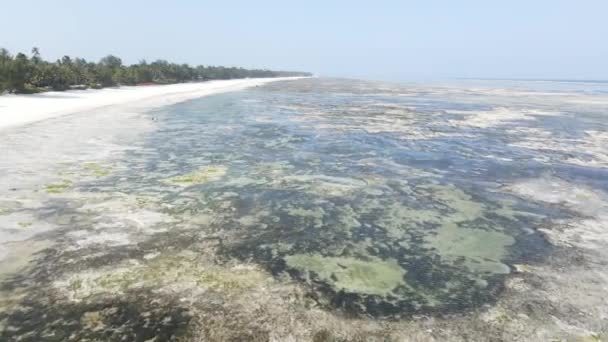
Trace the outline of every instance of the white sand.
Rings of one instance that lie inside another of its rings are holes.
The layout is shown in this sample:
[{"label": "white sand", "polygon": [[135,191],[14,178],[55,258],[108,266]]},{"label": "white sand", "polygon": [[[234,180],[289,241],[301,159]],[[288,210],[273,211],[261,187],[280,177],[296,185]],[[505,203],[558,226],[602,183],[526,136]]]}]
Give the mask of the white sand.
[{"label": "white sand", "polygon": [[6,95],[0,96],[0,130],[64,115],[88,111],[111,105],[138,104],[148,108],[160,106],[218,93],[239,90],[249,87],[260,85],[270,82],[293,78],[258,78],[254,79],[222,80],[205,82],[147,86],[111,88],[96,90],[86,90],[44,93],[31,95]]}]

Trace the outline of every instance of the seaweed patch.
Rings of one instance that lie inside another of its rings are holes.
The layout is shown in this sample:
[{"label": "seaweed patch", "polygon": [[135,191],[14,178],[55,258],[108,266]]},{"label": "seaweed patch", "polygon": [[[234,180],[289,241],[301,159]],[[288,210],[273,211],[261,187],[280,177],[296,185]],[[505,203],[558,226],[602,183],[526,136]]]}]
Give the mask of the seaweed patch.
[{"label": "seaweed patch", "polygon": [[182,185],[199,184],[203,184],[208,182],[215,181],[221,179],[225,175],[227,171],[227,167],[220,165],[215,166],[208,166],[192,172],[182,175],[171,178],[167,180],[170,183]]}]

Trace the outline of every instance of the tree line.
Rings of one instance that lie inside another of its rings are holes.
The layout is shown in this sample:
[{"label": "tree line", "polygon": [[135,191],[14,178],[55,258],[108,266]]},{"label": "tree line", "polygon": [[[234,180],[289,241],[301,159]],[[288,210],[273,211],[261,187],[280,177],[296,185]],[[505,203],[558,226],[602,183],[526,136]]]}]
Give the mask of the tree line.
[{"label": "tree line", "polygon": [[33,48],[29,56],[23,53],[12,55],[5,48],[0,48],[0,94],[7,92],[12,93],[32,93],[49,90],[57,90],[99,88],[124,85],[157,84],[168,84],[194,81],[219,80],[254,77],[258,78],[296,76],[310,76],[311,73],[238,68],[234,67],[210,66],[181,64],[171,63],[165,60],[158,60],[149,63],[144,60],[132,65],[123,65],[122,60],[116,56],[110,55],[103,57],[98,63],[86,61],[82,58],[63,57],[54,62],[46,61],[42,59],[38,48]]}]

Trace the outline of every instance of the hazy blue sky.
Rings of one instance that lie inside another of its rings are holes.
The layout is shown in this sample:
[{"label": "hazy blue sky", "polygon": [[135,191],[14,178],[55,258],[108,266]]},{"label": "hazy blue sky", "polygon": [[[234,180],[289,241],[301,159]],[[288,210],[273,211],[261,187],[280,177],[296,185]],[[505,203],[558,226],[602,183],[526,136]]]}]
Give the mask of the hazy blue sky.
[{"label": "hazy blue sky", "polygon": [[321,0],[295,1],[208,1],[182,0],[14,1],[0,0],[0,45],[12,51],[29,51],[32,46],[39,47],[44,57],[55,59],[65,54],[96,60],[109,53],[118,55],[127,63],[137,62],[141,57],[150,60],[159,58],[195,64],[213,64],[305,70],[324,75],[398,80],[453,77],[564,78],[608,79],[608,0],[510,0],[342,1]]}]

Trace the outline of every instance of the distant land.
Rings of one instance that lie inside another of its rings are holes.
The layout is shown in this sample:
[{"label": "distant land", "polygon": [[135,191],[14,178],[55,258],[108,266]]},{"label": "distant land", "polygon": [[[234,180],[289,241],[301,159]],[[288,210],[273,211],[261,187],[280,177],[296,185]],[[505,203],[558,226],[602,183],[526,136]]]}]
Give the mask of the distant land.
[{"label": "distant land", "polygon": [[97,89],[107,87],[126,85],[172,84],[197,81],[279,77],[311,76],[311,73],[294,71],[277,71],[262,69],[246,69],[238,67],[211,66],[180,64],[169,62],[165,60],[158,60],[148,63],[145,59],[133,65],[124,65],[121,59],[113,55],[104,56],[98,63],[86,61],[82,58],[65,56],[53,62],[43,60],[38,48],[33,47],[29,56],[23,53],[18,53],[14,56],[6,49],[0,47],[0,93],[35,93],[53,90],[58,91],[72,89]]},{"label": "distant land", "polygon": [[471,80],[494,81],[513,81],[536,82],[552,82],[573,83],[608,83],[608,80],[588,79],[556,79],[534,78],[486,78],[464,77],[460,77],[455,79],[466,80]]}]

